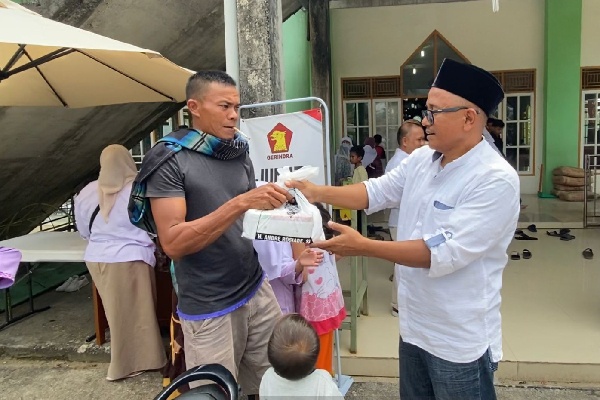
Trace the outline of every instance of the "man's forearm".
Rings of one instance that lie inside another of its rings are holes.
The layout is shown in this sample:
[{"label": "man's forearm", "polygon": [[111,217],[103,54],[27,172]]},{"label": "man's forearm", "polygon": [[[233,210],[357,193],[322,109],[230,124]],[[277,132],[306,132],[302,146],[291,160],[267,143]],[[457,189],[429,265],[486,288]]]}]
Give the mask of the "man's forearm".
[{"label": "man's forearm", "polygon": [[406,266],[418,268],[429,268],[431,263],[431,252],[423,240],[397,241],[381,241],[367,239],[364,247],[365,251],[364,255],[383,259]]},{"label": "man's forearm", "polygon": [[356,210],[360,210],[368,208],[368,196],[366,186],[362,183],[342,186],[319,186],[318,188],[317,201],[320,202],[337,206],[342,208],[346,208]]},{"label": "man's forearm", "polygon": [[167,236],[167,240],[161,239],[161,243],[165,252],[173,259],[177,260],[184,256],[198,252],[210,245],[224,233],[238,218],[242,216],[247,209],[241,202],[234,198],[223,205],[213,212],[201,218],[192,221],[179,223],[170,227]]}]

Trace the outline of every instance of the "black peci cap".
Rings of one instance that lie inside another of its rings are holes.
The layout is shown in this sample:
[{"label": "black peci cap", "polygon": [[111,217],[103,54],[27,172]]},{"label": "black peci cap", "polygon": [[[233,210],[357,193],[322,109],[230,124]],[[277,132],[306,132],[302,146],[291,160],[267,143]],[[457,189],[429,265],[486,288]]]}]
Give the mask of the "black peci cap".
[{"label": "black peci cap", "polygon": [[487,116],[493,112],[504,97],[504,92],[499,82],[491,73],[473,65],[461,63],[447,58],[443,61],[432,86],[447,91],[463,98],[479,106]]}]

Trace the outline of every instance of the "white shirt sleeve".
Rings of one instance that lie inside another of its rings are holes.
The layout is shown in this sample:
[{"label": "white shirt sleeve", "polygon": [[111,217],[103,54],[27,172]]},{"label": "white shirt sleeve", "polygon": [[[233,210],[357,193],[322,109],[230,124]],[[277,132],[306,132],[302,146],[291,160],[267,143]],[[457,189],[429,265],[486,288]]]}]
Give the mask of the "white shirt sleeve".
[{"label": "white shirt sleeve", "polygon": [[399,166],[380,177],[363,182],[366,186],[368,197],[368,208],[365,210],[368,215],[387,208],[398,208],[402,197],[404,186],[406,181],[407,159],[405,159]]},{"label": "white shirt sleeve", "polygon": [[507,233],[514,228],[519,212],[519,191],[518,182],[512,182],[504,177],[492,177],[478,186],[459,204],[453,209],[442,210],[434,209],[434,217],[439,223],[435,232],[424,232],[424,239],[431,252],[430,277],[440,277],[454,272],[472,263],[483,256],[491,248],[497,245],[499,238],[506,237]]},{"label": "white shirt sleeve", "polygon": [[[92,183],[90,183],[75,196],[74,203],[74,212],[75,222],[77,230],[82,238],[89,240],[90,235],[89,226],[91,215],[87,215],[88,211],[91,207],[87,198],[87,193],[90,189]],[[93,207],[95,209],[97,205]]]}]

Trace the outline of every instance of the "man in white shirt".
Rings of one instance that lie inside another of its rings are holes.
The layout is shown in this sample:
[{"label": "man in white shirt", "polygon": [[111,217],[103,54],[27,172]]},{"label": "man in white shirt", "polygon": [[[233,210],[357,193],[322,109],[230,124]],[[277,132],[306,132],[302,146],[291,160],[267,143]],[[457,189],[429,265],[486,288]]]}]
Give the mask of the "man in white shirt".
[{"label": "man in white shirt", "polygon": [[[402,123],[397,132],[397,142],[399,147],[396,150],[394,155],[386,166],[385,173],[387,173],[401,164],[404,159],[415,150],[426,144],[424,130],[420,122],[412,119]],[[388,226],[390,230],[390,235],[392,240],[396,240],[397,232],[399,207],[395,207],[390,209],[388,221]],[[393,316],[398,316],[397,299],[397,282],[394,274],[389,278],[393,282],[392,293],[391,312]]]},{"label": "man in white shirt", "polygon": [[340,234],[332,239],[312,245],[345,256],[361,255],[382,258],[396,263],[400,332],[400,396],[404,399],[496,399],[492,376],[502,355],[501,318],[500,314],[502,274],[507,261],[506,250],[513,236],[519,213],[519,180],[515,170],[481,137],[488,116],[504,97],[501,86],[493,75],[477,67],[445,59],[429,93],[423,121],[430,146],[418,149],[398,167],[381,177],[358,184],[341,187],[318,186],[307,182],[289,182],[287,186],[299,188],[311,202],[318,201],[353,209],[366,209],[368,213],[400,205],[397,241],[376,241],[365,238],[351,228],[337,224],[330,224]]}]

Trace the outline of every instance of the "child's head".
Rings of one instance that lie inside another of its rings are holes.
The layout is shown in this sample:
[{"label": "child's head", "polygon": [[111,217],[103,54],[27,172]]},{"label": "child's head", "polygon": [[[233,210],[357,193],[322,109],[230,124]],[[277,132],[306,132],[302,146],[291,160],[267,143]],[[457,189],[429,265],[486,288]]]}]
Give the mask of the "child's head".
[{"label": "child's head", "polygon": [[360,164],[364,156],[365,152],[363,147],[361,146],[353,146],[350,150],[350,162],[354,165]]},{"label": "child's head", "polygon": [[304,378],[314,371],[320,348],[319,338],[315,330],[305,318],[298,314],[286,314],[276,323],[268,344],[268,358],[276,373],[283,378],[294,381]]},{"label": "child's head", "polygon": [[313,205],[317,207],[319,210],[321,215],[323,228],[325,236],[327,240],[331,239],[334,235],[334,230],[332,229],[328,226],[328,222],[332,219],[330,214],[326,208],[320,203],[313,203]]}]

